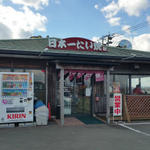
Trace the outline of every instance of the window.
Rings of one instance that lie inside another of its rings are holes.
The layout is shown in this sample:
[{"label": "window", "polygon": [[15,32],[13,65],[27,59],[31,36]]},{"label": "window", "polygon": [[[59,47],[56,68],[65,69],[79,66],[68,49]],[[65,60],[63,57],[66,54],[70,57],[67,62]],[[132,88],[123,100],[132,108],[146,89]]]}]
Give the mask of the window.
[{"label": "window", "polygon": [[129,94],[129,75],[111,75],[110,82],[110,86],[111,84],[110,89],[110,93],[113,93],[113,84],[116,83],[119,87],[120,85],[120,92],[123,94]]},{"label": "window", "polygon": [[138,84],[140,89],[141,89],[142,93],[143,94],[150,94],[150,75],[133,75],[132,77],[131,84],[132,94],[134,94],[133,91],[136,87]]},{"label": "window", "polygon": [[46,90],[45,75],[45,71],[43,70],[26,69],[25,68],[25,72],[30,72],[34,73],[34,97],[38,100],[42,100],[45,104],[46,100]]}]

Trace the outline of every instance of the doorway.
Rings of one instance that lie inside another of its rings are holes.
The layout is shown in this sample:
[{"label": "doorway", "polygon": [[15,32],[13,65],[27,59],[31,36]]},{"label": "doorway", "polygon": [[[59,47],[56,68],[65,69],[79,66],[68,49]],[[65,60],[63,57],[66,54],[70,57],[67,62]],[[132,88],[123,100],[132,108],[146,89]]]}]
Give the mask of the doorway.
[{"label": "doorway", "polygon": [[103,90],[97,91],[97,83],[105,81],[104,80],[104,72],[102,71],[91,71],[73,70],[65,70],[64,79],[64,114],[67,115],[91,115],[94,113],[95,113],[96,106],[95,105],[100,99],[100,94],[102,91]]}]

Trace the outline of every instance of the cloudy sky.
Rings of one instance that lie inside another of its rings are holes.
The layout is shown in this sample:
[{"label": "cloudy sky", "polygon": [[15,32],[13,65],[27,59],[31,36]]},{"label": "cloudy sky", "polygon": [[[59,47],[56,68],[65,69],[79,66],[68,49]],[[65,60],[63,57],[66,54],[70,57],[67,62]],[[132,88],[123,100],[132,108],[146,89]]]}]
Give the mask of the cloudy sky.
[{"label": "cloudy sky", "polygon": [[65,38],[68,37],[82,37],[95,40],[109,34],[115,35],[113,44],[116,46],[121,39],[127,39],[131,41],[134,49],[150,51],[150,0],[0,0],[0,39],[8,39],[28,38],[34,35],[41,35],[45,38],[48,34],[51,37]]}]

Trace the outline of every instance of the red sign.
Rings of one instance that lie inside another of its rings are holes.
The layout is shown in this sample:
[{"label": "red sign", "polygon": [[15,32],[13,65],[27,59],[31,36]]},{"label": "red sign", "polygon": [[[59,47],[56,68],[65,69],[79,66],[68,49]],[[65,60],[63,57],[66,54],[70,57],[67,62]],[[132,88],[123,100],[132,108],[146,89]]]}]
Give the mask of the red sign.
[{"label": "red sign", "polygon": [[14,113],[16,114],[11,113],[9,114],[7,114],[7,119],[19,119],[26,118],[26,114],[22,114],[24,113],[20,114]]},{"label": "red sign", "polygon": [[89,80],[87,79],[91,78],[92,74],[95,74],[96,80],[96,82],[100,81],[104,81],[104,71],[100,71],[94,70],[96,71],[92,70],[87,70],[89,71],[85,70],[77,70],[67,69],[69,70],[66,69],[64,74],[70,73],[69,74],[69,78],[70,80],[73,79],[74,75],[77,74],[77,79],[78,79],[83,75],[85,74],[85,78],[84,76],[85,80]]},{"label": "red sign", "polygon": [[118,93],[116,93],[114,94],[113,107],[113,116],[121,116],[122,114],[122,95]]},{"label": "red sign", "polygon": [[69,38],[61,39],[51,38],[49,39],[49,43],[48,47],[45,48],[51,49],[66,50],[72,50],[87,51],[105,52],[107,51],[106,47],[103,47],[100,42],[96,43],[98,42],[94,42],[90,40],[82,38]]}]

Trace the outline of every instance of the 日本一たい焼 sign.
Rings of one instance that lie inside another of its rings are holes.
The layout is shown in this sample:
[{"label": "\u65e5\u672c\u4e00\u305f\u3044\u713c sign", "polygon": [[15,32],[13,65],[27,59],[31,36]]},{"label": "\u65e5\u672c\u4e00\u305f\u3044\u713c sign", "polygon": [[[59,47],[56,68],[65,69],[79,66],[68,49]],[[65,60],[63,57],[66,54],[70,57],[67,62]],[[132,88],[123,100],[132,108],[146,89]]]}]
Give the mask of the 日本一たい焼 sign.
[{"label": "\u65e5\u672c\u4e00\u305f\u3044\u713c sign", "polygon": [[106,47],[102,47],[101,43],[100,42],[96,43],[98,42],[94,42],[90,40],[82,38],[70,38],[62,39],[50,38],[49,40],[49,44],[47,48],[50,49],[55,49],[70,50],[88,51],[104,52],[108,51],[107,50]]}]

